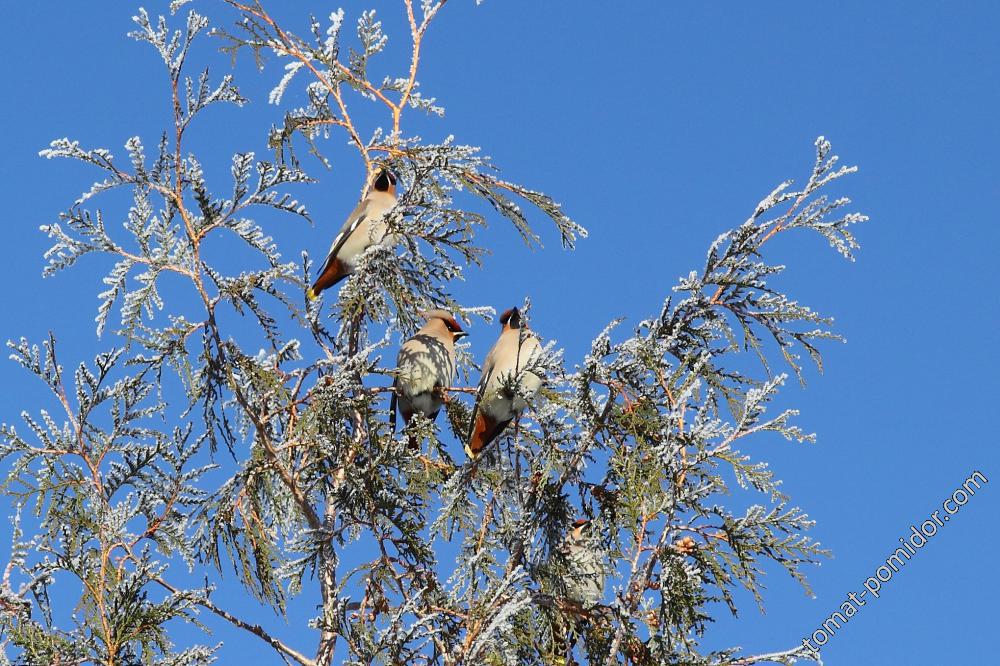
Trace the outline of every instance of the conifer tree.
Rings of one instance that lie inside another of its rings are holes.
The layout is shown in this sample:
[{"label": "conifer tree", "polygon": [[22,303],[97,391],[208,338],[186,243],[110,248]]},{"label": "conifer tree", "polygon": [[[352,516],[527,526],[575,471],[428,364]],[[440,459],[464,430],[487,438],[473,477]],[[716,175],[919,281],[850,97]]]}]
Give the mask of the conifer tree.
[{"label": "conifer tree", "polygon": [[[476,392],[477,360],[460,344],[456,385],[442,391],[446,406],[437,422],[418,416],[402,428],[390,415],[396,346],[420,328],[420,311],[443,307],[466,324],[494,322],[493,309],[456,301],[450,287],[488,257],[477,236],[484,224],[504,219],[529,246],[539,241],[533,225],[551,224],[567,249],[587,236],[550,195],[507,180],[479,148],[452,140],[431,144],[407,132],[406,119],[417,113],[442,115],[442,109],[417,86],[422,51],[446,0],[399,0],[408,28],[409,67],[395,78],[372,79],[367,66],[385,51],[388,40],[374,11],[337,10],[298,35],[273,18],[266,0],[219,1],[236,20],[214,27],[185,0],[174,0],[168,18],[139,10],[131,37],[158,52],[167,73],[164,100],[174,119],[159,137],[129,137],[122,156],[69,139],[55,140],[41,155],[87,163],[98,181],[43,230],[54,243],[45,256],[45,275],[71,270],[85,255],[106,268],[97,308],[93,360],[65,367],[56,338],[11,341],[11,357],[52,392],[48,404],[23,406],[22,420],[0,430],[6,496],[15,509],[14,547],[0,586],[0,626],[4,664],[229,664],[225,644],[178,645],[176,627],[234,625],[260,644],[271,664],[670,664],[728,666],[813,660],[793,637],[767,655],[702,649],[711,604],[721,600],[735,613],[738,589],[762,602],[760,575],[776,565],[805,585],[804,568],[825,552],[807,533],[812,521],[782,491],[766,464],[743,452],[746,441],[770,430],[796,442],[813,439],[795,424],[796,411],[768,409],[790,372],[800,378],[803,355],[819,367],[821,343],[836,339],[830,320],[773,286],[784,267],[769,256],[767,243],[778,234],[819,235],[848,260],[857,246],[849,227],[866,219],[824,191],[855,169],[841,166],[822,137],[802,185],[782,182],[745,219],[720,235],[653,312],[630,330],[611,320],[583,358],[568,359],[546,339],[523,371],[545,378],[540,391],[522,395],[521,376],[509,376],[503,388],[529,407],[474,460],[464,454]],[[305,294],[324,257],[277,245],[268,226],[283,216],[308,218],[310,172],[332,163],[366,185],[381,168],[399,177],[399,198],[387,221],[398,241],[368,248],[354,274],[313,302]],[[209,181],[197,155],[219,147],[192,143],[187,132],[207,107],[246,103],[232,75],[211,73],[189,57],[192,42],[214,38],[234,58],[253,57],[264,77],[283,67],[266,102],[281,106],[290,87],[306,90],[308,105],[289,109],[267,136],[271,155],[233,154],[230,182]],[[310,627],[288,628],[280,614],[296,596],[316,605]],[[733,483],[757,494],[757,503],[742,511],[727,505]],[[360,134],[360,116],[382,127],[372,135]],[[530,327],[530,301],[520,309]]]}]

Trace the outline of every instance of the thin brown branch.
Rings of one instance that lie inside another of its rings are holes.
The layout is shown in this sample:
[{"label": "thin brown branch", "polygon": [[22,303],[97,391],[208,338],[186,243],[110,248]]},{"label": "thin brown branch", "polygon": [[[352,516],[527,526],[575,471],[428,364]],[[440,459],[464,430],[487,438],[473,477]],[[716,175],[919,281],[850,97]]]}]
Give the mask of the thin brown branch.
[{"label": "thin brown branch", "polygon": [[[281,654],[294,660],[302,666],[317,666],[316,662],[290,647],[264,630],[259,624],[252,624],[241,619],[229,612],[217,606],[208,599],[196,599],[196,603],[229,622],[235,626],[251,633],[264,641]],[[173,594],[177,594],[181,591],[158,576],[152,579]]]}]

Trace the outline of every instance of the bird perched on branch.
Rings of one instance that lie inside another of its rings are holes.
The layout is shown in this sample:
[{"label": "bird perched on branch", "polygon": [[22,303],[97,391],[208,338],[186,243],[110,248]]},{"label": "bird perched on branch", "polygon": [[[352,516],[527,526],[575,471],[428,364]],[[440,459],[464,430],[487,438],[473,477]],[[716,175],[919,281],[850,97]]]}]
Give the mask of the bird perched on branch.
[{"label": "bird perched on branch", "polygon": [[557,605],[558,610],[552,620],[554,663],[567,666],[579,663],[573,657],[574,648],[586,623],[599,611],[595,607],[604,599],[605,575],[602,554],[592,530],[591,520],[583,519],[575,520],[557,549],[565,565],[555,569],[550,591],[557,597],[570,603]]},{"label": "bird perched on branch", "polygon": [[[397,367],[394,385],[395,390],[391,402],[393,429],[395,429],[396,404],[406,424],[414,415],[419,413],[431,420],[435,419],[444,402],[443,389],[451,386],[456,374],[455,351],[455,342],[468,335],[461,327],[451,313],[440,309],[434,309],[419,314],[426,319],[426,323],[417,333],[402,344],[397,359]],[[411,436],[410,443],[411,448],[417,448],[419,444],[416,438]]]},{"label": "bird perched on branch", "polygon": [[542,380],[537,374],[525,369],[535,358],[540,351],[540,344],[537,337],[527,329],[518,309],[514,307],[503,313],[500,319],[503,328],[497,341],[487,356],[484,363],[466,449],[468,456],[475,457],[506,428],[509,423],[527,406],[526,398],[530,398],[540,387]]},{"label": "bird perched on branch", "polygon": [[605,580],[600,551],[595,548],[593,536],[590,531],[591,523],[588,519],[579,519],[574,522],[563,543],[563,554],[567,557],[568,570],[564,580],[568,599],[586,608],[596,605],[603,599]]},{"label": "bird perched on branch", "polygon": [[392,237],[388,235],[388,230],[385,218],[387,213],[396,205],[396,175],[384,168],[377,173],[367,194],[351,213],[338,234],[334,239],[319,276],[307,292],[307,297],[312,301],[324,290],[333,286],[349,275],[353,273],[362,254],[373,245],[392,242]]}]

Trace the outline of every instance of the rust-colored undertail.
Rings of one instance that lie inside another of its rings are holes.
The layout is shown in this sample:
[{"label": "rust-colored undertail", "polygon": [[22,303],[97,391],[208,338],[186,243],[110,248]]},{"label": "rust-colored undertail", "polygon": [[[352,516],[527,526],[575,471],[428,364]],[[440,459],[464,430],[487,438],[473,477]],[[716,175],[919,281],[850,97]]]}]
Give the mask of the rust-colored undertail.
[{"label": "rust-colored undertail", "polygon": [[349,275],[349,272],[346,265],[337,257],[331,257],[325,265],[323,270],[315,282],[309,290],[307,295],[311,299],[317,298],[321,292],[335,285]]},{"label": "rust-colored undertail", "polygon": [[466,446],[467,453],[470,457],[475,458],[495,439],[499,436],[511,421],[510,419],[500,422],[495,422],[487,415],[482,410],[478,410],[468,445]]}]

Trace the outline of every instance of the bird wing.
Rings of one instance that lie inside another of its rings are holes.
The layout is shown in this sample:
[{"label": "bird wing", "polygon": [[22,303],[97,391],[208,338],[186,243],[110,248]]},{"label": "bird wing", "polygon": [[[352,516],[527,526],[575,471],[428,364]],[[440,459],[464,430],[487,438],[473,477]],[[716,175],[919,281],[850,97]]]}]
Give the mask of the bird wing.
[{"label": "bird wing", "polygon": [[398,396],[395,390],[398,385],[398,380],[393,382],[393,388],[394,390],[391,396],[390,403],[390,418],[391,432],[394,434],[396,430],[397,416],[397,408]]},{"label": "bird wing", "polygon": [[494,345],[484,361],[482,373],[470,419],[469,431],[465,441],[471,441],[475,430],[476,419],[480,404],[486,392],[486,389],[491,379],[495,365],[494,359],[497,345]]},{"label": "bird wing", "polygon": [[350,237],[365,220],[367,218],[368,200],[365,199],[354,209],[333,241],[330,249],[324,263],[324,267],[334,258],[335,258],[343,246]]}]

